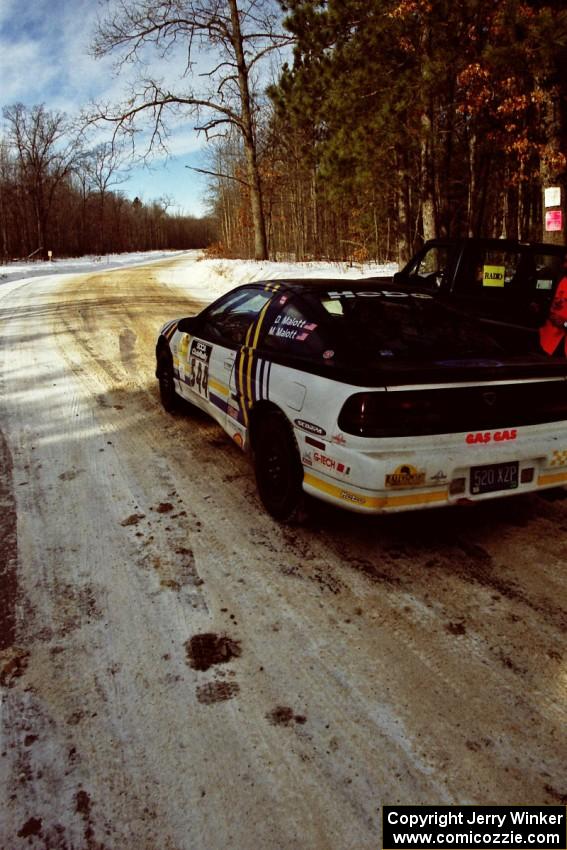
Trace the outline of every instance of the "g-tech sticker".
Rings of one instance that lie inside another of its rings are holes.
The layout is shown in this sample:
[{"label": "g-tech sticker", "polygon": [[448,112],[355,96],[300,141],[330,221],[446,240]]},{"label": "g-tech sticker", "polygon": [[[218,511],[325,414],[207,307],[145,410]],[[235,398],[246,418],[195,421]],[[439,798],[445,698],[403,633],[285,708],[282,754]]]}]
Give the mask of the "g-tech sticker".
[{"label": "g-tech sticker", "polygon": [[189,354],[189,373],[187,378],[187,382],[190,388],[197,392],[205,398],[208,398],[209,364],[212,349],[212,345],[201,341],[193,339],[191,342]]},{"label": "g-tech sticker", "polygon": [[334,459],[325,454],[315,451],[313,454],[313,459],[315,463],[328,469],[344,475],[350,475],[350,467],[345,466],[345,464]]},{"label": "g-tech sticker", "polygon": [[315,434],[322,436],[326,435],[326,431],[319,426],[313,423],[300,419],[295,419],[294,422],[296,426],[302,430]]},{"label": "g-tech sticker", "polygon": [[387,487],[411,487],[420,486],[425,483],[425,472],[417,470],[414,466],[405,464],[397,467],[395,471],[385,476],[385,483]]}]

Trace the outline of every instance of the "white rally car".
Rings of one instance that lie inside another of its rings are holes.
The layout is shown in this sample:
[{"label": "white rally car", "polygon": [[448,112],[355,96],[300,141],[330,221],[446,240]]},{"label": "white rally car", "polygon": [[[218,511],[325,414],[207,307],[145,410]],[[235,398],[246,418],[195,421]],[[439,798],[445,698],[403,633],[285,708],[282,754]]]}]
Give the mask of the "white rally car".
[{"label": "white rally car", "polygon": [[471,319],[426,291],[361,280],[289,280],[254,283],[236,288],[196,316],[168,322],[161,329],[155,350],[161,399],[166,410],[174,411],[181,397],[209,413],[241,448],[252,455],[259,494],[267,510],[278,519],[287,520],[298,510],[304,492],[352,510],[371,514],[488,499],[561,485],[567,481],[567,361],[547,357],[538,350],[537,332]]}]

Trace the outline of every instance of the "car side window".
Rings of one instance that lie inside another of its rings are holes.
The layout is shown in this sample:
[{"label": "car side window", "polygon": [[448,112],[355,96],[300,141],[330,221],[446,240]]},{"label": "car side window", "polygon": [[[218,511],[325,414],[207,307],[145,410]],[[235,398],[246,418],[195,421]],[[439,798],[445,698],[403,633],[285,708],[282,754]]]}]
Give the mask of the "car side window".
[{"label": "car side window", "polygon": [[262,347],[268,350],[276,352],[283,352],[303,357],[321,356],[325,348],[319,324],[310,320],[303,307],[294,298],[280,305],[280,309],[270,316],[270,320],[264,332]]},{"label": "car side window", "polygon": [[206,313],[201,333],[205,338],[215,342],[224,343],[230,347],[243,345],[249,327],[272,296],[274,292],[256,288],[247,288],[228,295],[224,300],[217,304]]},{"label": "car side window", "polygon": [[441,287],[448,263],[448,250],[447,246],[431,246],[423,255],[411,274],[412,279],[421,285],[428,286],[435,289]]}]

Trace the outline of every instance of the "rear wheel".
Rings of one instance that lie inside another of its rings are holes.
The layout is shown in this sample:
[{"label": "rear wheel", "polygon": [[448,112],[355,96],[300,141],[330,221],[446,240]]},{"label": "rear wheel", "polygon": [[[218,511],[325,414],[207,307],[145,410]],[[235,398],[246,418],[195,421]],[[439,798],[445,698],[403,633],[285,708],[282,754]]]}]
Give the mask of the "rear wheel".
[{"label": "rear wheel", "polygon": [[275,411],[263,415],[256,425],[254,434],[253,449],[254,466],[258,491],[263,505],[274,518],[281,521],[288,521],[297,517],[303,502],[302,482],[303,478],[303,470],[292,429],[283,415]]},{"label": "rear wheel", "polygon": [[158,354],[157,361],[157,373],[159,385],[160,399],[164,409],[168,412],[173,412],[179,409],[180,399],[175,390],[173,366],[172,356],[168,350],[163,350]]}]

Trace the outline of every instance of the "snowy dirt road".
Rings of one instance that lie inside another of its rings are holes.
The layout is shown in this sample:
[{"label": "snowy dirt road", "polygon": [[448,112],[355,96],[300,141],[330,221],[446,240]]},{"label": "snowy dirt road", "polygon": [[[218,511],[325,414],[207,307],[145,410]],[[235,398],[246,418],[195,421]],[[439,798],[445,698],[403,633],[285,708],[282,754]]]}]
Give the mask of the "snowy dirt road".
[{"label": "snowy dirt road", "polygon": [[154,342],[157,329],[166,319],[193,312],[199,305],[160,281],[155,265],[67,279],[57,285],[38,278],[0,298],[0,517],[3,618],[0,645],[2,700],[0,847],[63,850],[296,850],[375,850],[379,845],[381,803],[556,804],[566,800],[567,656],[567,499],[535,496],[482,505],[474,509],[366,519],[322,507],[300,528],[280,527],[263,512],[257,499],[251,466],[218,427],[198,413],[169,417],[160,407],[154,373]]}]

